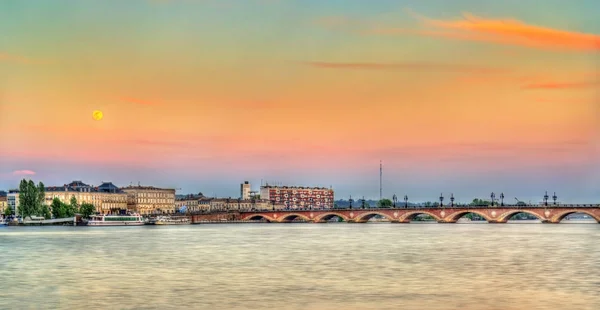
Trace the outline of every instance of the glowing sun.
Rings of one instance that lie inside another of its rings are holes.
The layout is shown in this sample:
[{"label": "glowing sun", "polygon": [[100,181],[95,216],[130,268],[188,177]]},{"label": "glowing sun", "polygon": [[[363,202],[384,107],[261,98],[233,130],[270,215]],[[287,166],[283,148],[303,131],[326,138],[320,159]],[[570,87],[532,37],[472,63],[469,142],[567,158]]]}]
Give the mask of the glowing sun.
[{"label": "glowing sun", "polygon": [[97,121],[102,120],[103,116],[103,113],[101,111],[97,110],[95,110],[92,115],[93,119]]}]

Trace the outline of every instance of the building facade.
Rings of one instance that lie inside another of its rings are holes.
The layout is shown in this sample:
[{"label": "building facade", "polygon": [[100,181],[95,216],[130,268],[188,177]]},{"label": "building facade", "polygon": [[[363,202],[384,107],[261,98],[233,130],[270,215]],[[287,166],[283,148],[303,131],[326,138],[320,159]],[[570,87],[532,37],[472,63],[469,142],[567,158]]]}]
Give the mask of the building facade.
[{"label": "building facade", "polygon": [[129,186],[121,188],[127,195],[127,200],[128,210],[137,212],[144,215],[153,214],[172,214],[176,212],[175,199],[175,189],[166,189],[149,186]]},{"label": "building facade", "polygon": [[19,195],[19,191],[17,190],[9,190],[8,194],[7,195],[7,203],[8,205],[11,209],[13,214],[17,215],[18,217]]},{"label": "building facade", "polygon": [[175,209],[181,211],[185,206],[185,212],[192,212],[190,213],[198,212],[200,211],[199,204],[200,206],[200,201],[206,198],[203,195],[200,194],[196,195],[187,195],[184,197],[176,198],[175,201]]},{"label": "building facade", "polygon": [[276,210],[281,210],[285,208],[285,205],[281,203],[272,203],[275,201],[271,201],[263,199],[250,199],[242,200],[244,199],[222,198],[209,198],[200,201],[200,211],[207,211],[211,212],[222,211],[247,211]]},{"label": "building facade", "polygon": [[273,201],[277,204],[282,203],[285,209],[326,209],[333,208],[334,202],[334,191],[331,189],[320,187],[307,187],[285,186],[271,186],[267,185],[261,187],[260,195],[263,200]]},{"label": "building facade", "polygon": [[4,217],[4,213],[7,208],[8,208],[8,198],[9,197],[0,195],[0,218],[2,218]]},{"label": "building facade", "polygon": [[55,186],[45,187],[45,204],[51,206],[53,200],[56,198],[68,204],[74,196],[80,206],[83,203],[93,204],[97,212],[104,214],[117,214],[127,210],[127,194],[110,182],[104,182],[99,186],[95,187],[84,183],[81,181],[74,181],[69,184],[61,186]]},{"label": "building facade", "polygon": [[246,200],[250,199],[251,190],[251,186],[249,182],[247,181],[246,181],[240,185],[240,198],[244,200]]}]

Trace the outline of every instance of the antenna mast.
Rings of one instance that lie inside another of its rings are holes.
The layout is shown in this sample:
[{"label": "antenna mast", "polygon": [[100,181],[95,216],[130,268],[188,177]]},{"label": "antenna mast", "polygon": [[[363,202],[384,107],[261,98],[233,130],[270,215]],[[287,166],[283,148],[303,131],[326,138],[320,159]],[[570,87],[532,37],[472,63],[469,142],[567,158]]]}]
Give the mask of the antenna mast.
[{"label": "antenna mast", "polygon": [[383,199],[382,198],[382,162],[380,159],[380,185],[379,192],[380,196],[379,200]]}]

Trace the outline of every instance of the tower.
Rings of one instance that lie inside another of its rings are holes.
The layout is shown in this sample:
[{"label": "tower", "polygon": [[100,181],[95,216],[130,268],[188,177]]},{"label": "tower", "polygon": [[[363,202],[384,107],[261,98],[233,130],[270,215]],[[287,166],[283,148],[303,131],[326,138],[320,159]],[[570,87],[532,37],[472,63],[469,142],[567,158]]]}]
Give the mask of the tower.
[{"label": "tower", "polygon": [[246,200],[250,199],[251,186],[248,181],[245,181],[245,182],[241,184],[241,188],[240,197],[242,200]]},{"label": "tower", "polygon": [[383,199],[382,198],[382,162],[380,159],[380,180],[379,193],[380,195],[379,200]]}]

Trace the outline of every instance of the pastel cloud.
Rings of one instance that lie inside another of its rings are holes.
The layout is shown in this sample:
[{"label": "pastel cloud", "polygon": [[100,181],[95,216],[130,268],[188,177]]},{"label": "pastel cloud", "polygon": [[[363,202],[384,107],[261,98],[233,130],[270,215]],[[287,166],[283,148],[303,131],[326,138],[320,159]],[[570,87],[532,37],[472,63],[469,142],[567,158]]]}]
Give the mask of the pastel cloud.
[{"label": "pastel cloud", "polygon": [[399,63],[366,63],[350,62],[346,63],[340,62],[306,62],[307,65],[319,68],[328,69],[353,69],[376,70],[417,71],[442,72],[467,73],[497,73],[505,71],[500,69],[476,66],[452,64],[428,63],[411,62]]},{"label": "pastel cloud", "polygon": [[575,89],[600,88],[600,82],[550,82],[546,83],[534,83],[528,84],[522,87],[524,89],[539,89],[556,90]]},{"label": "pastel cloud", "polygon": [[528,24],[514,19],[489,19],[478,17],[470,13],[463,13],[463,18],[456,20],[439,20],[420,15],[408,9],[407,12],[422,22],[424,27],[415,29],[384,26],[371,23],[359,22],[339,17],[318,20],[317,24],[329,28],[342,28],[364,34],[393,35],[416,35],[438,37],[457,40],[476,41],[510,45],[522,46],[541,49],[581,51],[600,51],[600,35],[570,31]]},{"label": "pastel cloud", "polygon": [[429,26],[440,29],[458,31],[456,32],[440,32],[432,34],[458,39],[484,41],[549,49],[563,49],[585,51],[600,51],[600,35],[568,31],[527,24],[518,20],[508,19],[487,19],[478,17],[470,13],[463,13],[463,19],[450,21],[437,20],[411,13]]},{"label": "pastel cloud", "polygon": [[18,170],[11,173],[15,176],[25,176],[36,175],[36,172],[35,172],[31,170]]},{"label": "pastel cloud", "polygon": [[143,100],[138,98],[126,97],[121,97],[120,100],[124,102],[136,104],[141,105],[149,106],[156,105],[156,104],[157,103],[146,100]]},{"label": "pastel cloud", "polygon": [[14,63],[19,64],[23,64],[27,65],[34,64],[44,64],[48,63],[47,61],[43,61],[34,59],[24,56],[20,55],[16,55],[3,52],[0,52],[0,62]]}]

